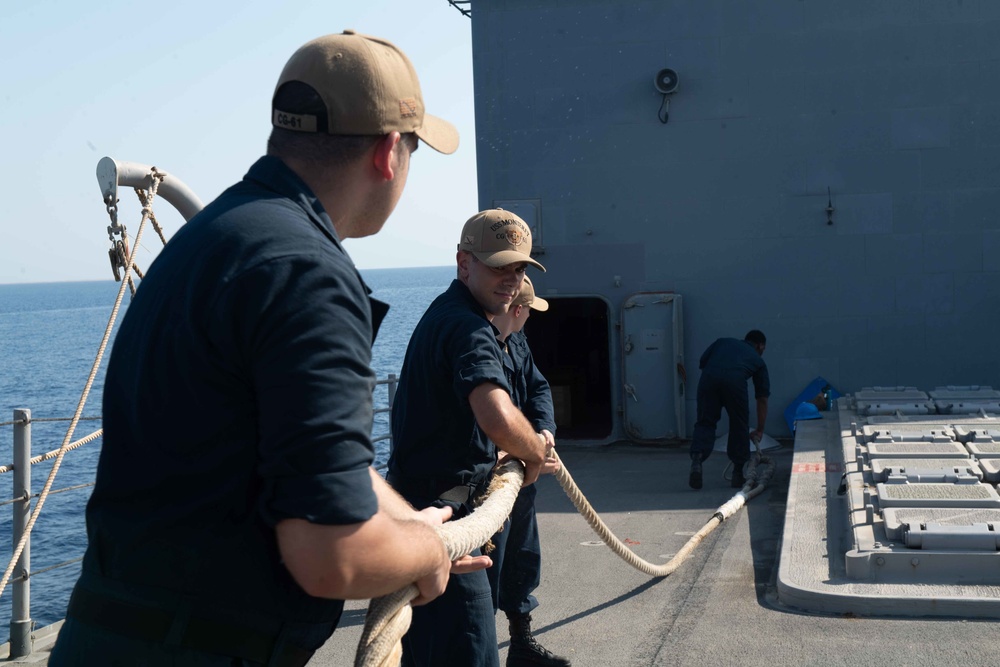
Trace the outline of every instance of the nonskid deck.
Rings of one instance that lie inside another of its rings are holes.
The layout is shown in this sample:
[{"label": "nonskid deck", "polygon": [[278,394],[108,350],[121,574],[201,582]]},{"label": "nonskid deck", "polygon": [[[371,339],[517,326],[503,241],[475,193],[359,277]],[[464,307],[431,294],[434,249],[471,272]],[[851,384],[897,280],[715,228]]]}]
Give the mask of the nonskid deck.
[{"label": "nonskid deck", "polygon": [[[869,664],[880,659],[908,665],[971,664],[990,664],[995,658],[995,623],[971,618],[911,617],[910,603],[902,598],[864,600],[846,595],[848,585],[890,595],[893,588],[833,578],[838,552],[846,552],[846,532],[827,534],[826,498],[836,497],[842,473],[827,455],[828,440],[840,444],[840,414],[823,412],[823,419],[801,423],[797,442],[766,453],[776,461],[776,474],[767,490],[709,536],[675,574],[657,581],[629,567],[599,541],[551,477],[540,482],[537,502],[543,550],[543,571],[533,625],[542,644],[571,657],[576,667],[740,665],[744,666]],[[560,446],[561,455],[582,490],[613,531],[647,561],[666,562],[733,492],[722,476],[728,462],[718,451],[705,464],[705,488],[696,492],[687,487],[688,455],[684,446],[663,448],[617,444],[605,447]],[[309,663],[313,667],[352,665],[364,618],[365,602],[349,602],[337,632]],[[812,588],[801,587],[812,609],[779,589],[809,576]],[[507,649],[507,627],[502,615],[496,620],[502,663]],[[835,609],[832,604],[850,601],[859,611]],[[45,664],[43,646],[32,664]],[[821,599],[832,606],[825,610],[815,607]],[[885,617],[865,617],[871,611]]]}]

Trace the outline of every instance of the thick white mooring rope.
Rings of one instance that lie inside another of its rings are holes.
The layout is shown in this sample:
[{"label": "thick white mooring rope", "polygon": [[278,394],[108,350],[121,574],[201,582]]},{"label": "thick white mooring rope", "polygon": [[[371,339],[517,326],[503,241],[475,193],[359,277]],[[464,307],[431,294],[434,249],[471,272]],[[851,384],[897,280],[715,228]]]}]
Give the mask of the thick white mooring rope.
[{"label": "thick white mooring rope", "polygon": [[682,548],[671,560],[664,564],[654,564],[640,558],[614,535],[589,503],[578,487],[564,464],[560,460],[560,467],[554,474],[560,485],[573,504],[595,532],[617,555],[634,568],[653,577],[664,577],[673,573],[693,551],[704,538],[726,519],[734,515],[751,498],[761,493],[774,472],[773,460],[762,456],[758,463],[748,471],[746,484],[728,501],[717,509],[709,520]]},{"label": "thick white mooring rope", "polygon": [[[523,466],[519,461],[513,460],[498,468],[486,497],[473,513],[461,519],[443,524],[438,530],[452,561],[465,556],[484,544],[502,528],[511,511],[523,481]],[[419,595],[416,586],[412,584],[389,595],[374,599],[370,603],[362,636],[359,643],[355,661],[355,667],[399,667],[402,652],[401,639],[409,628],[412,612],[409,602]]]},{"label": "thick white mooring rope", "polygon": [[[554,474],[563,490],[590,526],[613,551],[635,569],[654,577],[665,577],[675,572],[704,538],[726,519],[738,512],[749,499],[761,493],[774,472],[774,462],[766,457],[761,457],[747,472],[747,482],[731,499],[718,508],[706,524],[666,564],[658,565],[642,560],[612,533],[587,500],[562,462]],[[523,479],[523,468],[515,461],[500,468],[482,505],[472,514],[460,520],[444,524],[438,531],[445,543],[450,557],[454,560],[469,553],[483,544],[500,529],[510,513]],[[418,591],[413,584],[392,594],[372,600],[367,612],[365,625],[356,655],[355,667],[399,667],[402,653],[401,640],[409,628],[412,612],[409,602],[418,596]]]}]

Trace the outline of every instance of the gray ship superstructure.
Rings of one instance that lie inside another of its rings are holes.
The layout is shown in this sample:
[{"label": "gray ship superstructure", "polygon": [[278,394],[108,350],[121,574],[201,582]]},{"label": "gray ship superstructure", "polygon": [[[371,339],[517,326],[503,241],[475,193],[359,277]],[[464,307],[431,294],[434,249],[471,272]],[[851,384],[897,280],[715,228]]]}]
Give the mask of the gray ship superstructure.
[{"label": "gray ship superstructure", "polygon": [[554,306],[527,324],[536,359],[553,383],[562,437],[584,442],[657,442],[691,435],[699,354],[716,338],[764,330],[773,391],[767,431],[777,437],[791,435],[779,414],[813,378],[823,377],[842,394],[873,386],[998,385],[1000,367],[994,339],[1000,297],[1000,87],[1000,4],[986,1],[811,1],[482,0],[472,6],[479,205],[506,207],[531,223],[548,272],[537,276],[537,288]]}]

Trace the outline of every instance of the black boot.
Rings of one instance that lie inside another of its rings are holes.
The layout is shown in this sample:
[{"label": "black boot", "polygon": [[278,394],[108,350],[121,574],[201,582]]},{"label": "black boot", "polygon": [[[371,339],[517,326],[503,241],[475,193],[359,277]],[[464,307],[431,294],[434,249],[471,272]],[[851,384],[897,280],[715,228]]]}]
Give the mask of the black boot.
[{"label": "black boot", "polygon": [[568,659],[553,654],[538,643],[532,635],[530,626],[531,618],[530,614],[508,614],[510,633],[510,644],[506,663],[506,667],[529,667],[533,666],[570,667],[571,663]]},{"label": "black boot", "polygon": [[703,484],[702,464],[701,461],[693,460],[691,466],[689,477],[689,486],[693,489],[701,489]]}]

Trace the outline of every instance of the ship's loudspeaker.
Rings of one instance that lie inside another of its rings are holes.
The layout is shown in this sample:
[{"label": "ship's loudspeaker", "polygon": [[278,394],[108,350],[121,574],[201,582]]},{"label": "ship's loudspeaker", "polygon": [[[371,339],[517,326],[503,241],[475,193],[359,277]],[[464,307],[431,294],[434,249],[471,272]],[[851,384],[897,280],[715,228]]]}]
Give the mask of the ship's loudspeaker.
[{"label": "ship's loudspeaker", "polygon": [[656,90],[664,95],[673,93],[677,90],[678,84],[678,76],[676,72],[669,68],[664,68],[659,70],[654,78],[654,85]]}]

